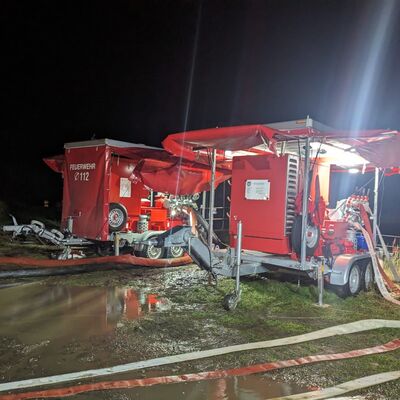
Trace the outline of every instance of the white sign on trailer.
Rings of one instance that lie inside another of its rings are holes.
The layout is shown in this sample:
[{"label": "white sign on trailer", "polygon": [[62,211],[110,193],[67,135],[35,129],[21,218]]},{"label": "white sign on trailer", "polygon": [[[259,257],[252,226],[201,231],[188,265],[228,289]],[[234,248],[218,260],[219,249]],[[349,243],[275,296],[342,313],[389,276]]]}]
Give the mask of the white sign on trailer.
[{"label": "white sign on trailer", "polygon": [[120,180],[120,196],[121,198],[126,197],[131,197],[131,181],[127,178],[121,177]]},{"label": "white sign on trailer", "polygon": [[269,200],[270,196],[270,181],[268,180],[260,180],[256,179],[258,180],[246,180],[245,187],[245,198],[248,200]]}]

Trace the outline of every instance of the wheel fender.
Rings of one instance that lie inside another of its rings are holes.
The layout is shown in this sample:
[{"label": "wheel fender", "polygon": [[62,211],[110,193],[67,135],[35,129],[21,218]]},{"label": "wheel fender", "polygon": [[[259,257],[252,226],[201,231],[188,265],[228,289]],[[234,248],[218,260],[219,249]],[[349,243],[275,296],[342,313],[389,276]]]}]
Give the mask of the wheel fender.
[{"label": "wheel fender", "polygon": [[333,264],[330,276],[330,284],[335,285],[341,286],[345,285],[348,281],[350,269],[354,262],[370,258],[370,256],[366,254],[365,255],[355,254],[344,254],[336,257]]},{"label": "wheel fender", "polygon": [[161,235],[161,234],[165,232],[166,231],[153,231],[149,230],[151,231],[147,231],[141,234],[138,235],[142,235],[140,237],[140,241],[148,240],[150,237],[155,236]]}]

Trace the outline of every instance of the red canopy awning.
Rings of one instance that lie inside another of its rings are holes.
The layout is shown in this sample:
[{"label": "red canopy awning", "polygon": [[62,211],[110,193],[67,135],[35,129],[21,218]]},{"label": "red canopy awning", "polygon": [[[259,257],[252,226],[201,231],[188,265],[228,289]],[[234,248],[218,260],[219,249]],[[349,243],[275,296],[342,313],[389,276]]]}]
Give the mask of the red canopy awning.
[{"label": "red canopy awning", "polygon": [[[139,179],[148,187],[154,191],[178,195],[187,195],[210,190],[210,183],[211,175],[210,168],[204,165],[192,161],[184,160],[172,155],[164,150],[144,149],[132,147],[132,148],[125,147],[125,148],[110,146],[112,154],[128,158],[133,161],[135,166],[131,178],[132,180]],[[65,156],[63,154],[43,159],[46,164],[56,172],[63,173]],[[216,172],[215,187],[219,184],[230,177],[230,171],[225,169],[217,168]]]},{"label": "red canopy awning", "polygon": [[[214,128],[171,134],[163,141],[163,147],[173,155],[209,165],[209,153],[210,149],[225,151],[251,150],[255,147],[265,144],[269,146],[270,151],[275,152],[276,142],[307,137],[322,138],[333,140],[349,145],[362,157],[372,164],[381,168],[396,167],[400,165],[400,135],[399,131],[383,130],[374,130],[352,131],[333,130],[320,131],[314,128],[282,129],[277,129],[262,125],[245,125],[221,128]],[[217,157],[218,165],[229,168],[229,164],[222,153]]]},{"label": "red canopy awning", "polygon": [[[264,125],[244,125],[242,126],[236,126],[219,128],[215,128],[184,132],[169,135],[162,143],[163,147],[169,152],[174,155],[188,160],[197,161],[202,163],[209,164],[209,155],[206,150],[212,148],[219,150],[226,151],[234,151],[250,149],[265,144],[273,147],[271,140],[276,131]],[[218,158],[221,162],[225,159],[222,153]]]},{"label": "red canopy awning", "polygon": [[56,155],[56,156],[45,158],[43,160],[52,170],[58,173],[62,173],[63,172],[64,164],[64,155]]}]

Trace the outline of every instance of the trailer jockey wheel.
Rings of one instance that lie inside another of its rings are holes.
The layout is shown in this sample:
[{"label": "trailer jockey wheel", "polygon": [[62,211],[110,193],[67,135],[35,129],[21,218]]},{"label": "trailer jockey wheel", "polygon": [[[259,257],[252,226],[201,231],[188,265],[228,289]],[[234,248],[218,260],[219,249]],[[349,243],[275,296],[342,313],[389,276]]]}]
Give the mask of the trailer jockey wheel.
[{"label": "trailer jockey wheel", "polygon": [[[311,224],[307,224],[306,235],[306,255],[309,256],[313,255],[319,243],[320,235],[320,230],[318,226]],[[293,249],[297,255],[301,255],[301,246],[302,224],[302,215],[297,215],[294,220],[291,235],[291,244]]]},{"label": "trailer jockey wheel", "polygon": [[173,246],[167,249],[167,258],[177,258],[182,257],[184,253],[184,249],[180,246]]},{"label": "trailer jockey wheel", "polygon": [[126,208],[121,204],[117,203],[110,203],[109,206],[109,215],[108,219],[109,225],[109,229],[112,233],[113,232],[119,231],[125,227],[127,220],[128,217]]}]

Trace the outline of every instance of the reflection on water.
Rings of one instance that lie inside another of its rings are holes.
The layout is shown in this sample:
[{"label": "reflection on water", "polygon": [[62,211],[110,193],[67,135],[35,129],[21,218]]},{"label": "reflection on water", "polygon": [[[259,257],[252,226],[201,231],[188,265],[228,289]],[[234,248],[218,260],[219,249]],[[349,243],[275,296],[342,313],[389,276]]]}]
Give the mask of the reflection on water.
[{"label": "reflection on water", "polygon": [[[30,284],[0,289],[0,339],[12,338],[17,340],[17,345],[5,349],[0,367],[0,381],[7,381],[93,368],[99,368],[118,363],[110,360],[111,348],[114,339],[113,332],[119,321],[136,319],[147,313],[157,311],[168,307],[168,302],[149,292],[122,288],[47,286],[36,284]],[[157,399],[174,400],[183,399],[198,400],[202,399],[219,400],[260,400],[302,392],[306,389],[291,384],[276,382],[259,374],[246,377],[238,377],[198,382],[163,385],[129,390],[103,391],[83,394],[84,399],[134,399],[149,400]],[[106,341],[104,345],[93,345],[92,337],[111,334],[110,342]],[[168,375],[167,369],[159,372],[153,370],[148,372],[151,376]],[[138,374],[125,374],[110,379],[134,378]],[[127,336],[123,342],[123,346],[134,338]],[[130,360],[135,360],[135,354],[131,354]],[[79,343],[78,348],[70,343]]]},{"label": "reflection on water", "polygon": [[161,309],[166,306],[166,302],[155,295],[130,289],[116,288],[49,286],[32,284],[0,289],[0,336],[12,336],[20,340],[24,343],[35,343],[39,341],[61,339],[69,337],[79,338],[102,334],[111,331],[122,318],[132,320],[138,318],[144,313]]},{"label": "reflection on water", "polygon": [[144,388],[137,388],[130,390],[121,390],[115,391],[87,393],[85,398],[89,400],[102,399],[157,400],[217,400],[263,400],[309,391],[303,387],[292,384],[276,381],[258,374],[245,377],[236,377],[205,381],[174,384],[155,386]]}]

